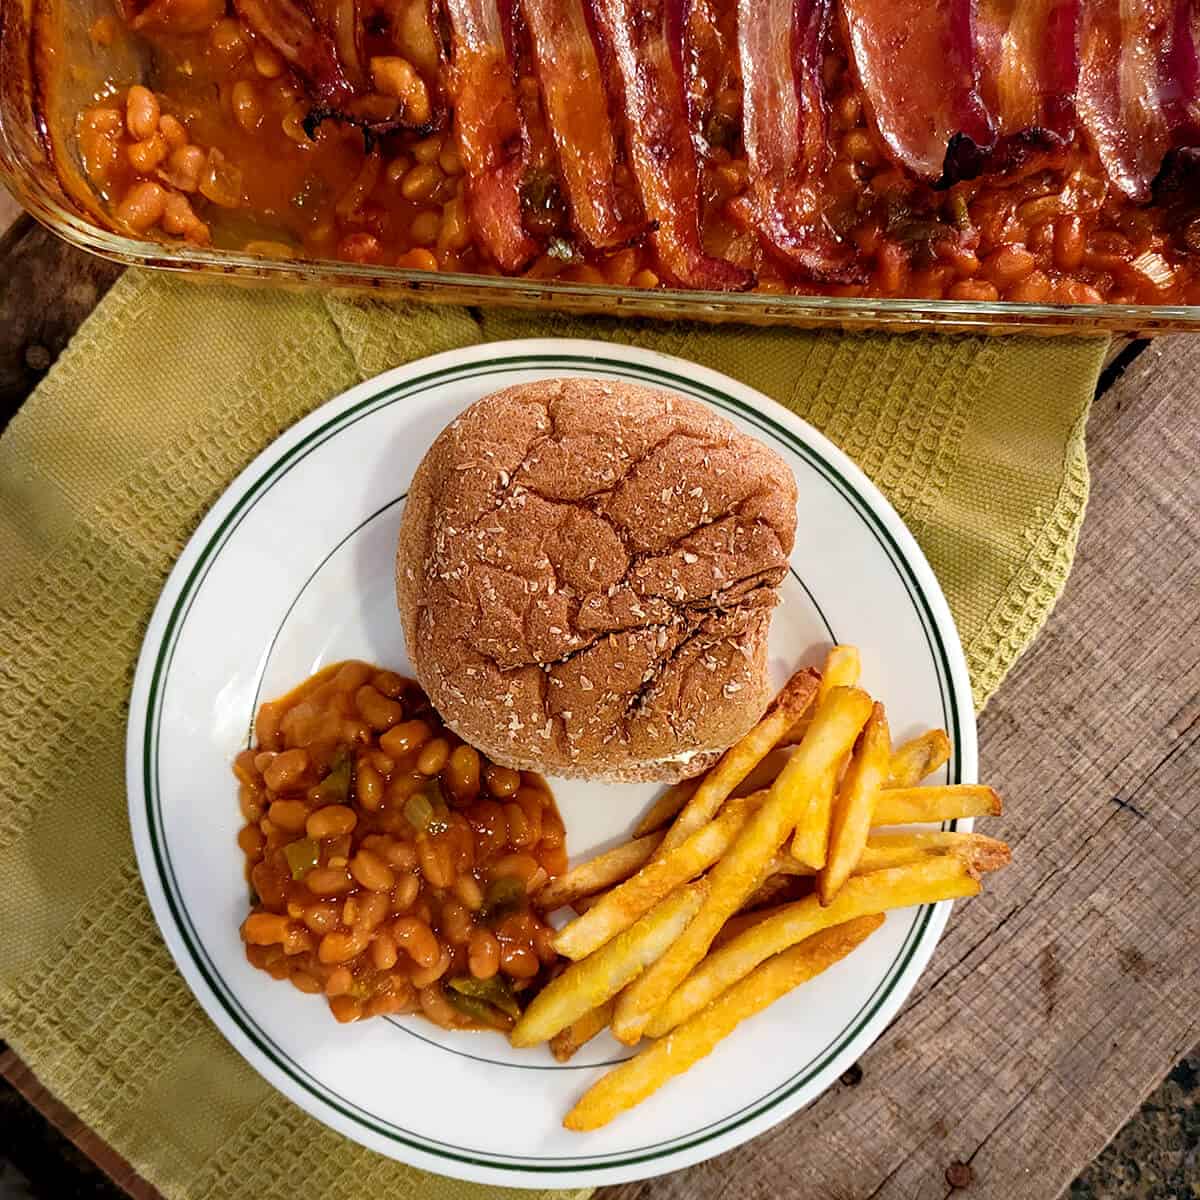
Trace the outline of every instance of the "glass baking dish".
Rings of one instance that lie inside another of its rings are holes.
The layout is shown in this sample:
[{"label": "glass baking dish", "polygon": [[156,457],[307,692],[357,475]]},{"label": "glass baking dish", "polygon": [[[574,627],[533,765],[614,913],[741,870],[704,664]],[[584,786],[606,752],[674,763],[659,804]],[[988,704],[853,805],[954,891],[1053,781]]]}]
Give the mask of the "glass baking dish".
[{"label": "glass baking dish", "polygon": [[116,231],[85,178],[75,146],[75,114],[110,80],[123,85],[146,80],[151,65],[133,38],[115,38],[107,48],[96,47],[87,31],[98,16],[111,12],[111,0],[0,0],[0,176],[28,212],[71,244],[120,263],[175,271],[195,279],[295,286],[442,303],[524,307],[623,316],[890,331],[1081,333],[1104,331],[1145,335],[1200,329],[1200,306],[1060,305],[651,290],[469,274],[438,273],[327,260],[267,258],[242,252],[139,239]]}]

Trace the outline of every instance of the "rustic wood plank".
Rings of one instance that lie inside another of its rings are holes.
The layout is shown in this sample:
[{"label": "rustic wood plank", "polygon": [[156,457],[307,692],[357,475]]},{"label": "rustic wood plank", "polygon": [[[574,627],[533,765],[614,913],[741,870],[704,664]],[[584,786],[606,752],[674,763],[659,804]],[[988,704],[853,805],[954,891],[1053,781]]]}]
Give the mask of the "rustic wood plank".
[{"label": "rustic wood plank", "polygon": [[142,1178],[128,1162],[114,1151],[65,1106],[43,1087],[36,1077],[10,1048],[0,1053],[0,1074],[43,1116],[134,1200],[163,1200],[161,1194]]},{"label": "rustic wood plank", "polygon": [[902,1015],[863,1059],[861,1083],[837,1087],[774,1132],[714,1162],[660,1179],[601,1191],[596,1200],[702,1200],[708,1197],[874,1200],[945,1196],[955,1181],[980,1200],[1055,1198],[1200,1034],[1200,909],[1195,900],[1200,873],[1200,534],[1193,520],[1200,498],[1194,464],[1200,436],[1194,381],[1200,371],[1200,340],[1176,338],[1153,342],[1097,404],[1090,431],[1094,492],[1071,582],[1046,629],[981,718],[981,763],[1006,796],[1006,814],[987,828],[1013,843],[1014,865],[990,880],[983,896],[956,908],[947,936]]},{"label": "rustic wood plank", "polygon": [[0,286],[0,428],[50,367],[78,327],[123,270],[121,266],[73,248],[28,217],[21,214],[5,233],[0,220],[0,269],[4,285]]}]

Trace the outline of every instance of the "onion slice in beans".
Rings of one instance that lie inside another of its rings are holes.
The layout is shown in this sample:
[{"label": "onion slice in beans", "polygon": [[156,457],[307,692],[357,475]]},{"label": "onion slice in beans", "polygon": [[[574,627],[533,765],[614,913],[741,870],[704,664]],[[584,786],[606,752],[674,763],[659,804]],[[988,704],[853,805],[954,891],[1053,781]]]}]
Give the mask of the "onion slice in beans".
[{"label": "onion slice in beans", "polygon": [[733,263],[707,254],[701,244],[698,164],[687,119],[682,68],[682,21],[669,0],[593,0],[593,14],[617,75],[616,89],[622,104],[631,163],[647,217],[657,225],[652,238],[662,273],[675,285],[692,289],[745,290],[754,284],[754,275]]},{"label": "onion slice in beans", "polygon": [[841,243],[824,218],[821,201],[824,174],[828,161],[828,120],[821,74],[832,0],[738,0],[738,40],[744,86],[743,131],[759,232],[769,249],[800,274],[814,279],[847,282],[864,277],[850,247]]},{"label": "onion slice in beans", "polygon": [[526,139],[513,85],[513,69],[496,0],[445,0],[450,21],[452,49],[448,86],[454,102],[454,128],[467,178],[467,204],[470,218],[482,246],[503,270],[517,273],[537,253],[538,245],[523,229],[520,190],[526,167]]}]

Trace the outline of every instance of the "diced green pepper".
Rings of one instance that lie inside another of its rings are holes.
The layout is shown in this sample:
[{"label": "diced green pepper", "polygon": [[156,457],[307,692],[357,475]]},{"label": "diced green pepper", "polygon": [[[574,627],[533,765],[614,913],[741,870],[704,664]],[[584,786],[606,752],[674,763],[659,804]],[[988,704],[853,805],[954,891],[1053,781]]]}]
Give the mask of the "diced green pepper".
[{"label": "diced green pepper", "polygon": [[297,881],[302,880],[307,873],[319,864],[320,849],[317,841],[311,838],[304,838],[287,844],[284,848],[284,854],[289,866],[293,880]]},{"label": "diced green pepper", "polygon": [[513,1020],[486,1002],[453,990],[445,993],[448,1000],[458,1010],[473,1020],[489,1027],[504,1031],[511,1029],[513,1025]]},{"label": "diced green pepper", "polygon": [[479,913],[481,919],[485,921],[496,920],[519,911],[524,907],[526,895],[524,884],[520,879],[510,876],[500,876],[490,882],[485,892],[484,901]]},{"label": "diced green pepper", "polygon": [[521,1009],[511,988],[505,979],[498,975],[487,979],[478,979],[468,975],[453,978],[447,981],[449,988],[456,993],[483,1001],[495,1007],[515,1020],[521,1016]]}]

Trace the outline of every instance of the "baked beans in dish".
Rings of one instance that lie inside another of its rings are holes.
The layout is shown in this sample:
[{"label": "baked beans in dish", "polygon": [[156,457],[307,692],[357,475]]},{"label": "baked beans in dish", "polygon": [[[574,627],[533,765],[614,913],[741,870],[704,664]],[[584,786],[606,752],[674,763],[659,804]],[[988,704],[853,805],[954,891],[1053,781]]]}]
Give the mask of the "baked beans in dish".
[{"label": "baked beans in dish", "polygon": [[[1200,81],[1192,0],[1128,6],[1113,0],[1033,0],[1018,6],[991,0],[687,0],[128,0],[119,0],[121,18],[150,54],[149,87],[116,78],[78,118],[79,157],[116,225],[125,231],[282,257],[628,286],[1033,303],[1199,304]],[[119,35],[118,18],[101,18],[91,34],[100,43]]]},{"label": "baked beans in dish", "polygon": [[233,763],[244,825],[238,835],[252,892],[251,909],[240,929],[249,962],[306,993],[324,996],[338,1022],[388,1014],[420,1013],[443,1028],[510,1028],[527,1000],[557,964],[551,929],[532,911],[531,898],[566,867],[565,830],[544,778],[494,764],[443,726],[415,681],[356,660],[329,666],[282,698],[262,705],[255,720],[255,746],[240,752]]}]

